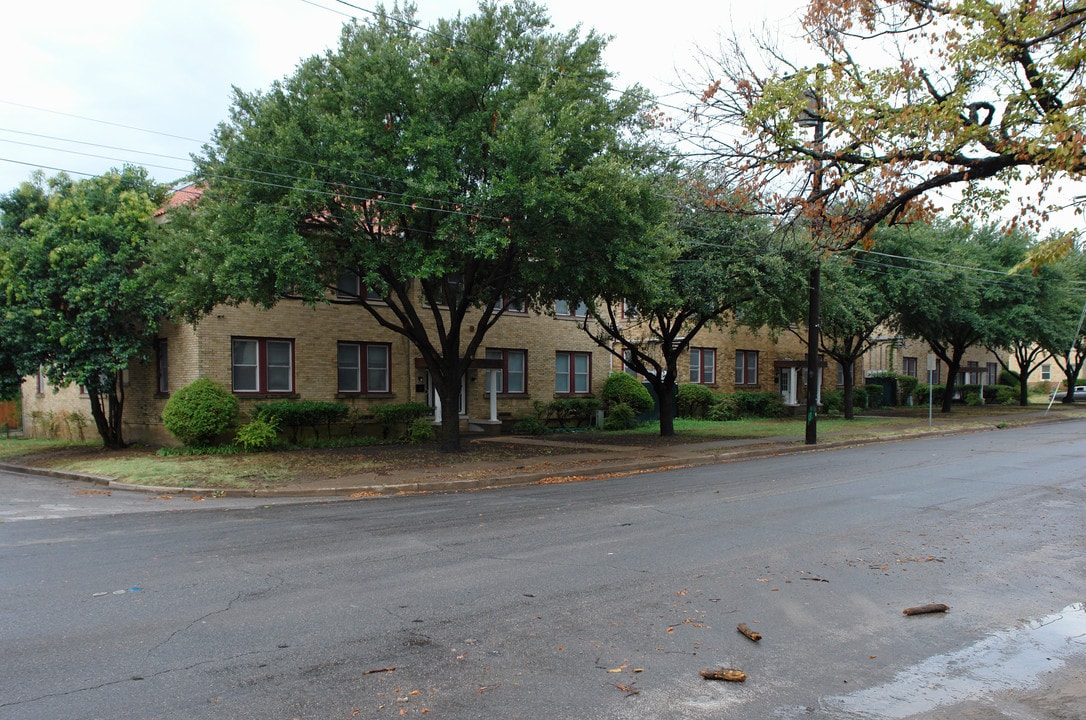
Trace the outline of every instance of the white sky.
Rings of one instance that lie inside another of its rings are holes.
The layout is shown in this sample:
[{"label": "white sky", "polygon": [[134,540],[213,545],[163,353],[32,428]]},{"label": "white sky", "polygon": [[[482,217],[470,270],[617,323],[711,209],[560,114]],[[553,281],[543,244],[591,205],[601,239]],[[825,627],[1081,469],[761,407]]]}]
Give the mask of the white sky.
[{"label": "white sky", "polygon": [[[336,0],[194,0],[188,3],[159,0],[53,0],[49,2],[6,1],[0,11],[0,26],[5,28],[0,57],[0,194],[12,190],[39,165],[51,176],[58,170],[95,175],[126,163],[145,164],[155,179],[170,183],[192,169],[188,157],[209,139],[213,127],[227,116],[232,84],[248,91],[267,88],[272,81],[292,73],[299,60],[335,46],[347,13],[366,19],[369,15]],[[771,0],[759,4],[735,0],[672,0],[654,6],[629,0],[550,0],[546,5],[557,30],[566,31],[578,24],[614,37],[606,56],[607,66],[617,74],[620,88],[637,82],[662,95],[676,79],[676,67],[692,68],[698,47],[716,48],[719,36],[766,25],[786,36],[797,32],[804,0]],[[476,12],[474,0],[417,0],[420,22],[425,26],[440,18]],[[378,0],[350,0],[357,8],[374,9]]]}]

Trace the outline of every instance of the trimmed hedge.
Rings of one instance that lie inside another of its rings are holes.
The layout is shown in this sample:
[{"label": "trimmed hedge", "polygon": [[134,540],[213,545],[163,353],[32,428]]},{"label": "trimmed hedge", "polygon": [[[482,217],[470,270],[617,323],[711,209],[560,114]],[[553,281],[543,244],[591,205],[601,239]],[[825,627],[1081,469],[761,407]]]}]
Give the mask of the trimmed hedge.
[{"label": "trimmed hedge", "polygon": [[324,425],[329,439],[331,438],[331,426],[346,419],[350,411],[350,407],[342,403],[301,400],[285,400],[255,405],[254,418],[273,422],[279,428],[288,430],[290,434],[290,442],[295,445],[299,442],[302,428],[312,428],[315,439],[319,439],[319,428]]},{"label": "trimmed hedge", "polygon": [[[409,437],[412,432],[412,426],[415,421],[420,419],[432,412],[431,407],[425,403],[415,402],[381,405],[372,408],[374,416],[382,426],[383,437],[387,439],[395,428],[403,428],[404,436]],[[414,431],[416,435],[422,431],[417,428]]]}]

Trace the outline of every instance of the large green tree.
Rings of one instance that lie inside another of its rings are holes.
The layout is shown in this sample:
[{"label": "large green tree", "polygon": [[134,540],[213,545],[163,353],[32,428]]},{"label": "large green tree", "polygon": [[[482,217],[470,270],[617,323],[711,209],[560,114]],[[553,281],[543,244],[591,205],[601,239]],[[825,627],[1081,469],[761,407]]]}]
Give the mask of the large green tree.
[{"label": "large green tree", "polygon": [[31,374],[41,365],[53,386],[80,385],[87,390],[96,427],[106,447],[123,448],[122,417],[125,391],[122,374],[132,361],[147,356],[159,319],[168,308],[144,272],[160,228],[152,216],[165,197],[165,188],[153,182],[143,169],[129,167],[79,181],[62,174],[45,181],[41,175],[0,199],[2,238],[0,249],[0,296],[5,347],[18,349],[8,355],[19,375]]},{"label": "large green tree", "polygon": [[1008,311],[1029,299],[1031,277],[1009,273],[1025,259],[1030,245],[1028,237],[1020,233],[1005,233],[992,226],[974,229],[963,225],[942,222],[930,225],[898,226],[880,230],[876,240],[885,272],[885,280],[894,310],[893,323],[904,336],[923,339],[946,366],[946,378],[941,411],[950,413],[956,382],[966,351],[977,346],[1005,348],[1018,332]]},{"label": "large green tree", "polygon": [[[735,175],[734,183],[758,193],[776,211],[818,215],[832,198],[830,223],[836,243],[848,246],[867,236],[882,222],[932,217],[937,209],[931,191],[952,186],[963,194],[959,206],[968,214],[1004,210],[1023,181],[1033,181],[1031,195],[1009,209],[1041,222],[1052,207],[1071,200],[1059,187],[1064,180],[1082,180],[1086,165],[1086,4],[1076,0],[811,0],[803,24],[808,46],[784,46],[771,37],[754,49],[747,38],[738,38],[703,64],[711,76],[688,83],[698,98],[686,139],[699,143],[705,155],[726,165]],[[827,129],[821,142],[813,142],[804,125],[815,116]],[[816,194],[805,183],[813,165],[825,168],[824,180]]]},{"label": "large green tree", "polygon": [[738,307],[774,291],[789,265],[783,235],[774,233],[771,225],[761,219],[720,209],[716,201],[717,195],[705,181],[690,179],[670,185],[660,193],[672,199],[667,222],[656,228],[654,237],[634,255],[618,263],[614,257],[598,259],[617,269],[609,278],[591,278],[577,289],[590,311],[582,326],[593,340],[629,367],[646,378],[658,397],[660,435],[674,435],[675,397],[679,358],[691,348],[699,332],[709,325],[724,326]]},{"label": "large green tree", "polygon": [[1080,374],[1086,361],[1086,299],[1082,289],[1086,279],[1086,254],[1081,247],[1076,247],[1056,263],[1044,266],[1041,270],[1058,278],[1058,282],[1050,283],[1046,290],[1045,296],[1048,300],[1044,317],[1036,319],[1044,330],[1037,335],[1037,344],[1057,365],[1063,373],[1067,389],[1062,402],[1073,403],[1079,399],[1074,390],[1080,383]]},{"label": "large green tree", "polygon": [[[611,269],[585,262],[586,250],[640,242],[659,203],[644,172],[653,160],[641,141],[647,97],[640,89],[614,93],[601,57],[606,41],[596,33],[554,32],[542,7],[518,0],[508,5],[483,2],[475,14],[420,28],[411,6],[377,11],[370,20],[345,26],[338,48],[300,63],[295,73],[264,92],[236,92],[231,114],[197,162],[197,176],[207,189],[197,211],[204,229],[184,252],[184,267],[193,277],[178,304],[196,315],[220,301],[250,301],[269,306],[288,295],[319,303],[348,275],[358,280],[357,302],[379,325],[408,337],[424,360],[444,408],[457,408],[462,378],[486,335],[510,300],[541,308],[546,300],[566,295],[569,284]],[[451,452],[461,447],[457,413],[444,412],[440,446]]]},{"label": "large green tree", "polygon": [[[1074,341],[1077,322],[1081,314],[1083,298],[1079,284],[1084,269],[1081,250],[1071,248],[1067,255],[1053,262],[1045,262],[1031,268],[1027,265],[1013,268],[1007,282],[1010,290],[1018,295],[1016,300],[993,310],[992,321],[998,332],[990,341],[989,347],[996,355],[1002,367],[1017,376],[1020,406],[1029,404],[1029,380],[1034,371],[1051,358],[1063,358]],[[1027,255],[1039,244],[1024,237]],[[1010,357],[1016,362],[1012,369],[1007,362]],[[1051,238],[1044,243],[1052,244]],[[1068,394],[1073,402],[1073,393]]]},{"label": "large green tree", "polygon": [[894,311],[881,268],[862,253],[843,252],[825,256],[811,254],[789,267],[792,281],[780,284],[780,291],[766,296],[743,314],[743,322],[754,326],[766,325],[777,332],[789,333],[806,344],[809,338],[805,326],[809,318],[809,267],[812,262],[820,263],[819,351],[837,362],[842,369],[844,384],[844,412],[846,419],[854,418],[854,384],[856,363],[877,343],[877,330],[890,319]]}]

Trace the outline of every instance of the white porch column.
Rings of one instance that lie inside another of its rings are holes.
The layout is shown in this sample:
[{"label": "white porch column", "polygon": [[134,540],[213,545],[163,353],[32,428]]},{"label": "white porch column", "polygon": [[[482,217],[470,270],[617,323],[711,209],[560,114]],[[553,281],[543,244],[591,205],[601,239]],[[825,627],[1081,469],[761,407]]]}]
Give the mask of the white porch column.
[{"label": "white porch column", "polygon": [[499,388],[499,371],[489,370],[490,388],[490,401],[489,405],[490,411],[490,422],[497,422],[498,418],[497,409],[497,399]]},{"label": "white porch column", "polygon": [[435,390],[433,397],[434,401],[434,423],[439,424],[442,422],[442,408],[440,396]]}]

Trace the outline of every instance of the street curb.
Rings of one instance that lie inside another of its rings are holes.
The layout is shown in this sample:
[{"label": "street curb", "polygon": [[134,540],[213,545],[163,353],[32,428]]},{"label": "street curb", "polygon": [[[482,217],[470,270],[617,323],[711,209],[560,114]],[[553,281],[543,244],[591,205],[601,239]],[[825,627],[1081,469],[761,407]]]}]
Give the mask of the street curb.
[{"label": "street curb", "polygon": [[297,497],[302,498],[356,499],[408,494],[465,492],[496,488],[605,479],[610,477],[698,467],[760,458],[966,434],[1046,423],[1082,419],[1063,417],[1042,417],[1025,421],[1003,422],[989,426],[925,431],[904,435],[837,440],[808,445],[798,441],[791,443],[766,443],[714,453],[710,449],[697,454],[684,455],[682,451],[675,454],[658,456],[651,460],[602,461],[580,468],[552,468],[508,474],[457,479],[456,475],[431,477],[409,482],[368,484],[338,487],[295,489],[257,488],[252,489],[155,486],[126,483],[111,477],[4,463],[0,463],[0,471],[22,475],[35,475],[106,486],[111,489],[160,495],[176,495],[263,498]]}]

